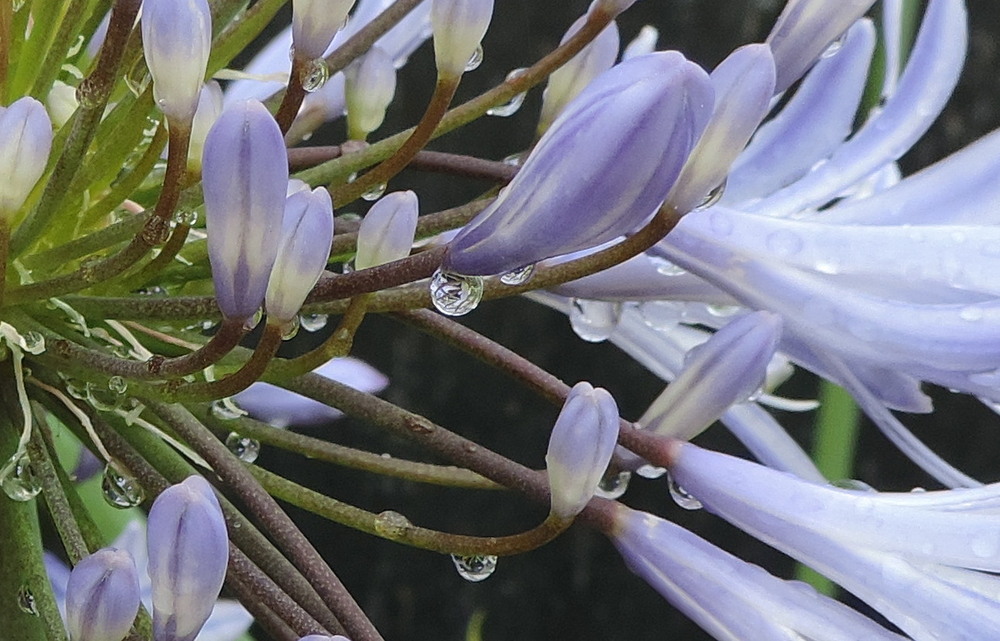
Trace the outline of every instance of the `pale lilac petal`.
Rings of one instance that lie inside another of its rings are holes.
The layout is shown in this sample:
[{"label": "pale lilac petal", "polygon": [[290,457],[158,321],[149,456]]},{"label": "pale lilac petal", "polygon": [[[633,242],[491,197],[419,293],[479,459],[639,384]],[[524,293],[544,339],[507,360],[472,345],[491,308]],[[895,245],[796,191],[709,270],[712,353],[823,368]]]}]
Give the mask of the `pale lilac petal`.
[{"label": "pale lilac petal", "polygon": [[212,28],[211,13],[206,0],[143,0],[141,21],[143,49],[153,82],[154,97],[159,108],[170,118],[187,125],[195,114],[211,48]]},{"label": "pale lilac petal", "polygon": [[50,153],[53,138],[52,125],[43,105],[32,97],[22,97],[6,107],[0,107],[0,181],[3,185],[0,195],[0,218],[6,219],[8,226],[11,217],[23,204],[43,173]]}]

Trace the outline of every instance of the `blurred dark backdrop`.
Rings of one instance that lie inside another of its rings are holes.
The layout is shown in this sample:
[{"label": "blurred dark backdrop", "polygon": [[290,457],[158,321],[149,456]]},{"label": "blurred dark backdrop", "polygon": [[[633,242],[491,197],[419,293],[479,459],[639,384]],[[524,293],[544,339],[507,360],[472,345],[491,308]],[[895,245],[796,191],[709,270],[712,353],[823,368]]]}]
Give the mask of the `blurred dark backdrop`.
[{"label": "blurred dark backdrop", "polygon": [[[456,640],[467,638],[470,621],[479,620],[484,641],[559,639],[586,641],[659,641],[666,638],[699,640],[709,638],[628,571],[606,539],[578,526],[541,550],[501,561],[493,577],[475,585],[460,579],[449,558],[385,542],[291,510],[389,641]],[[360,330],[355,354],[380,368],[392,381],[384,397],[529,465],[541,467],[548,431],[557,411],[484,366],[389,319],[371,316]],[[470,534],[506,534],[532,527],[546,512],[510,494],[463,492],[416,485],[320,465],[265,448],[258,463],[329,494],[375,511],[394,509],[421,525]],[[586,344],[574,337],[564,316],[519,299],[486,303],[461,321],[519,352],[570,383],[583,379],[611,390],[627,418],[636,418],[662,389],[661,382],[609,345]],[[660,47],[677,49],[709,69],[737,45],[762,40],[783,4],[775,0],[641,0],[619,20],[624,45],[647,23],[660,29]],[[969,2],[972,25],[971,52],[960,88],[934,130],[903,161],[908,173],[951,152],[997,126],[999,2],[980,0]],[[472,96],[502,80],[508,71],[529,64],[557,44],[567,26],[587,9],[589,1],[498,0],[495,20],[485,40],[485,63],[465,79],[458,98]],[[921,436],[968,472],[986,480],[996,480],[996,417],[967,399],[942,394],[936,416],[906,419]],[[650,482],[635,480],[626,497],[629,504],[677,521],[741,557],[787,577],[793,565],[786,558],[705,513],[680,510],[669,500],[664,481]],[[433,143],[432,148],[500,159],[529,144],[540,102],[540,89],[535,89],[515,117],[486,118]],[[870,425],[862,429],[856,476],[883,490],[935,485],[896,453]],[[432,55],[427,44],[401,69],[396,101],[377,138],[414,123],[432,90]],[[407,173],[391,186],[418,190],[423,213],[462,203],[487,187],[482,183]],[[335,441],[420,460],[427,455],[366,425],[344,420],[317,432]],[[719,427],[698,439],[709,447],[739,453],[743,450]],[[802,374],[781,390],[790,396],[814,396],[815,380]],[[809,443],[811,416],[781,415],[802,443]],[[326,127],[313,142],[342,140],[342,125]]]}]

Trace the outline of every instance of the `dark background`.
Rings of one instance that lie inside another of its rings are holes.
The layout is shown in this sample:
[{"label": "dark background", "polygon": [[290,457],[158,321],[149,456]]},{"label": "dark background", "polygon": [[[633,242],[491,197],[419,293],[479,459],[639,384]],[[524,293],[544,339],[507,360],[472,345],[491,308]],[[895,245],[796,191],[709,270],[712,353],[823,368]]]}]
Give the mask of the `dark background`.
[{"label": "dark background", "polygon": [[[483,640],[574,639],[581,641],[642,641],[709,638],[624,567],[617,553],[601,535],[577,526],[544,549],[501,560],[493,577],[476,585],[461,580],[447,557],[378,540],[292,509],[297,518],[389,641],[462,640],[473,617],[483,617]],[[548,431],[557,411],[476,362],[386,318],[371,317],[360,330],[355,353],[389,375],[392,382],[384,397],[526,464],[541,468]],[[421,525],[470,534],[507,534],[531,527],[544,517],[546,511],[510,494],[448,490],[380,478],[314,463],[265,448],[259,463],[333,496],[375,511],[394,509]],[[486,302],[462,321],[522,354],[570,383],[583,379],[611,390],[627,418],[635,419],[662,389],[661,382],[609,345],[588,345],[574,336],[565,317],[522,300]],[[660,28],[660,48],[675,48],[710,69],[736,46],[763,39],[783,3],[767,0],[641,0],[619,20],[623,46],[647,23]],[[903,161],[908,173],[963,146],[997,125],[999,3],[982,0],[969,3],[972,26],[971,51],[960,88],[932,132]],[[588,1],[497,0],[496,18],[484,42],[485,62],[466,78],[457,99],[471,96],[501,81],[509,70],[529,64],[556,45],[566,27],[587,9]],[[965,471],[984,480],[996,480],[997,418],[970,399],[938,393],[936,416],[905,418],[921,437]],[[664,482],[635,480],[626,497],[628,504],[673,519],[739,556],[788,577],[792,562],[706,513],[681,511],[669,499]],[[525,148],[530,142],[540,102],[540,89],[535,89],[515,117],[484,119],[433,143],[432,148],[499,159]],[[896,453],[872,426],[862,428],[856,477],[878,488],[903,490],[935,484]],[[426,44],[400,73],[396,102],[377,138],[414,123],[432,90],[432,56]],[[403,175],[392,187],[417,189],[425,213],[464,202],[487,187],[481,183],[423,175]],[[427,455],[368,426],[345,420],[317,432],[332,440],[418,460]],[[739,453],[743,451],[725,431],[717,427],[698,439],[708,447]],[[793,398],[815,396],[815,381],[803,373],[780,390]],[[811,418],[784,414],[780,418],[804,444],[809,442]],[[342,140],[343,126],[330,125],[313,142]]]}]

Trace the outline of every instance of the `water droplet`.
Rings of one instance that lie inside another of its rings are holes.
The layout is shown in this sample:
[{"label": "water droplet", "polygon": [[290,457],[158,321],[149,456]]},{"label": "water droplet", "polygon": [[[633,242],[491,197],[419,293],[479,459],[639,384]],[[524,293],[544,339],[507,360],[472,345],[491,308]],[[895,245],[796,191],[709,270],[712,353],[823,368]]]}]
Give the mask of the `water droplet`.
[{"label": "water droplet", "polygon": [[299,324],[302,329],[308,332],[316,332],[321,330],[328,324],[328,316],[323,314],[304,314],[299,316]]},{"label": "water droplet", "polygon": [[687,510],[697,510],[703,507],[702,503],[677,483],[673,478],[668,475],[668,485],[670,494],[675,503],[680,507]]},{"label": "water droplet", "polygon": [[720,211],[714,211],[709,213],[709,224],[712,231],[718,236],[723,237],[730,235],[734,227],[731,216]]},{"label": "water droplet", "polygon": [[657,479],[663,476],[668,471],[664,468],[646,464],[636,469],[636,474],[643,478],[650,479]]},{"label": "water droplet", "polygon": [[330,71],[325,59],[318,58],[308,62],[301,76],[302,87],[308,93],[316,92],[324,86],[330,77]]},{"label": "water droplet", "polygon": [[295,316],[282,326],[282,332],[281,336],[282,340],[290,340],[296,336],[300,327],[299,318]]},{"label": "water droplet", "polygon": [[355,270],[356,272],[354,258],[342,263],[342,267],[341,274],[348,274],[353,273]]},{"label": "water droplet", "polygon": [[602,498],[614,500],[619,498],[625,494],[632,475],[628,470],[606,474],[600,481],[595,491],[595,496]]},{"label": "water droplet", "polygon": [[516,167],[520,167],[522,164],[526,153],[520,153],[512,154],[503,158],[501,162],[505,165]]},{"label": "water droplet", "polygon": [[660,258],[655,258],[653,259],[657,272],[665,276],[679,276],[687,274],[687,270],[667,260]]},{"label": "water droplet", "polygon": [[[525,91],[514,96],[506,103],[491,108],[486,111],[487,115],[499,117],[508,117],[513,115],[520,109],[524,102],[526,95]],[[527,70],[524,68],[518,68],[507,74],[506,81],[510,81],[515,79]]]},{"label": "water droplet", "polygon": [[173,218],[174,222],[179,225],[185,225],[191,227],[195,226],[198,220],[198,211],[187,209],[180,209],[175,212]]},{"label": "water droplet", "polygon": [[802,238],[796,233],[786,230],[779,230],[768,235],[766,239],[766,245],[769,250],[779,257],[785,257],[793,255],[800,251],[803,246]]},{"label": "water droplet", "polygon": [[511,286],[516,286],[521,285],[528,281],[534,272],[535,266],[531,264],[521,268],[508,272],[500,276],[500,281],[504,284]]},{"label": "water droplet", "polygon": [[262,308],[258,308],[252,316],[245,321],[244,326],[247,330],[251,330],[255,328],[261,321],[263,317],[263,312]]},{"label": "water droplet", "polygon": [[32,616],[39,616],[40,614],[37,606],[36,599],[31,590],[26,585],[22,585],[19,590],[17,596],[17,604],[19,609],[23,612]]},{"label": "water droplet", "polygon": [[732,316],[738,313],[743,309],[739,306],[735,305],[707,304],[705,308],[708,314],[715,317],[724,318]]},{"label": "water droplet", "polygon": [[699,211],[707,209],[717,204],[721,199],[724,194],[727,183],[727,178],[724,178],[721,183],[708,192],[703,200],[695,207],[693,211]]},{"label": "water droplet", "polygon": [[13,500],[23,502],[31,500],[41,491],[41,487],[37,480],[31,467],[31,461],[26,451],[18,451],[10,458],[0,470],[0,485],[7,496]]},{"label": "water droplet", "polygon": [[490,577],[496,569],[497,561],[497,556],[491,555],[483,555],[461,556],[452,554],[451,557],[454,564],[459,575],[464,579],[471,582],[480,582]]},{"label": "water droplet", "polygon": [[111,389],[110,385],[104,386],[96,383],[88,382],[85,388],[86,401],[95,409],[99,411],[113,411],[119,408],[122,401],[122,396]]},{"label": "water droplet", "polygon": [[960,319],[971,322],[980,321],[984,316],[984,312],[982,307],[973,305],[971,305],[961,309],[959,313]]},{"label": "water droplet", "polygon": [[45,340],[43,335],[36,331],[28,331],[22,334],[23,344],[22,348],[28,353],[37,355],[45,351]]},{"label": "water droplet", "polygon": [[616,302],[573,299],[571,302],[569,319],[573,330],[582,340],[595,343],[607,340],[617,328],[620,319],[622,308],[621,304]]},{"label": "water droplet", "polygon": [[145,497],[144,491],[135,478],[121,472],[113,464],[109,463],[105,467],[102,478],[101,486],[104,499],[108,504],[115,508],[124,509],[135,507],[141,504]]},{"label": "water droplet", "polygon": [[120,376],[113,376],[108,381],[108,386],[109,390],[117,394],[124,394],[127,390],[127,382]]},{"label": "water droplet", "polygon": [[216,418],[222,420],[233,420],[242,417],[248,413],[243,410],[229,398],[214,401],[210,407],[211,414]]},{"label": "water droplet", "polygon": [[383,196],[387,188],[387,183],[381,183],[375,185],[366,191],[361,196],[361,198],[366,201],[373,202],[377,200]]},{"label": "water droplet", "polygon": [[468,276],[439,270],[434,273],[430,283],[430,291],[432,302],[437,310],[443,314],[450,316],[459,316],[467,314],[475,309],[481,301],[483,293],[483,278],[478,276]]},{"label": "water droplet", "polygon": [[408,519],[404,515],[392,510],[386,510],[377,515],[374,521],[374,528],[379,535],[386,538],[400,538],[412,525]]},{"label": "water droplet", "polygon": [[260,453],[261,445],[259,441],[242,435],[236,432],[231,432],[225,440],[226,447],[243,462],[250,464],[254,463],[257,459]]},{"label": "water droplet", "polygon": [[822,58],[829,58],[837,54],[842,49],[846,39],[846,33],[839,36],[827,46],[820,56]]},{"label": "water droplet", "polygon": [[95,87],[93,83],[85,79],[77,86],[75,96],[78,103],[83,108],[92,110],[97,109],[102,105],[102,97]]},{"label": "water droplet", "polygon": [[484,52],[482,47],[480,44],[472,54],[465,67],[464,71],[469,72],[473,71],[479,67],[482,63],[484,58]]}]

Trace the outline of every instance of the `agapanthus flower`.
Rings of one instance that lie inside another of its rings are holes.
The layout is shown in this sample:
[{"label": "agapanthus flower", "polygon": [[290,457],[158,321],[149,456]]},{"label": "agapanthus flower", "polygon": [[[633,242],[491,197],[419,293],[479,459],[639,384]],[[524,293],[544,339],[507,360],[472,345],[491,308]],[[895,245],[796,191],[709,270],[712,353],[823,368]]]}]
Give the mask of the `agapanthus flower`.
[{"label": "agapanthus flower", "polygon": [[51,122],[42,104],[30,97],[23,97],[6,107],[0,107],[0,180],[4,186],[0,193],[0,219],[5,219],[9,223],[11,217],[24,203],[45,169],[52,143],[53,135]]},{"label": "agapanthus flower", "polygon": [[144,0],[141,23],[145,58],[153,80],[153,92],[157,104],[169,120],[187,127],[196,110],[211,48],[212,29],[211,12],[206,0]]},{"label": "agapanthus flower", "polygon": [[414,239],[419,211],[419,203],[416,194],[410,190],[388,194],[379,199],[371,208],[359,226],[357,245],[358,249],[354,265],[356,269],[364,269],[404,258],[409,255]]},{"label": "agapanthus flower", "polygon": [[439,75],[443,77],[454,78],[461,76],[478,49],[492,18],[494,4],[493,0],[431,0],[431,22],[434,38],[435,59]]},{"label": "agapanthus flower", "polygon": [[354,4],[354,0],[294,0],[292,4],[292,29],[295,54],[306,60],[316,59],[322,56],[337,32],[343,26],[349,12]]},{"label": "agapanthus flower", "polygon": [[138,575],[134,561],[128,552],[114,548],[104,548],[82,559],[73,569],[69,577],[66,590],[67,627],[72,641],[121,641],[129,631],[139,609],[140,595]]}]

